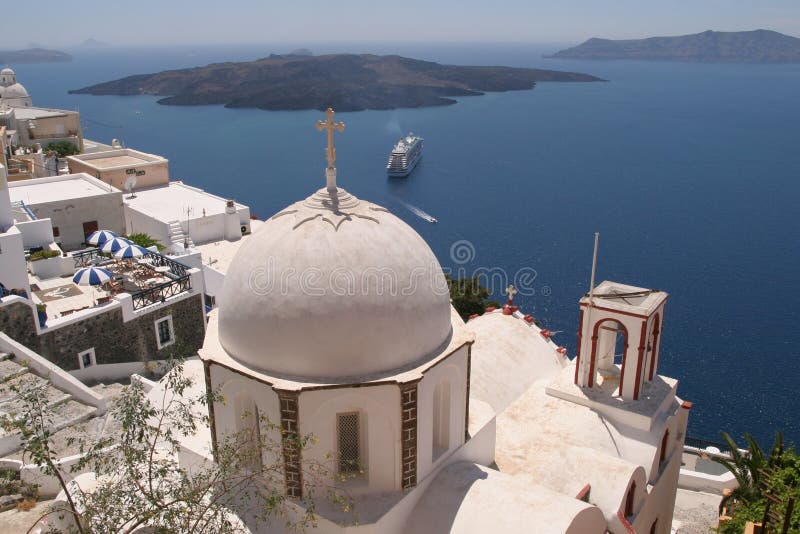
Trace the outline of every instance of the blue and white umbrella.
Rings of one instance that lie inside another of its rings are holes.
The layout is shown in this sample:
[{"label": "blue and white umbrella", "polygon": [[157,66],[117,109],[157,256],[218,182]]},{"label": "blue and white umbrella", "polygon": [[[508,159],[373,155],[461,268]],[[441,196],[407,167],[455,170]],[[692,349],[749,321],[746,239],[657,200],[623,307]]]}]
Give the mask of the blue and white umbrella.
[{"label": "blue and white umbrella", "polygon": [[150,252],[146,249],[134,244],[129,244],[129,245],[114,252],[114,256],[117,258],[135,258],[142,257],[146,254]]},{"label": "blue and white umbrella", "polygon": [[106,230],[99,230],[94,232],[87,238],[86,242],[91,245],[100,246],[112,239],[118,237],[116,233]]},{"label": "blue and white umbrella", "polygon": [[109,281],[113,278],[113,274],[108,270],[96,267],[85,267],[87,268],[82,268],[77,271],[73,278],[73,282],[78,285],[99,285]]},{"label": "blue and white umbrella", "polygon": [[123,248],[130,246],[132,242],[124,238],[116,237],[107,241],[102,245],[101,250],[104,252],[114,253]]}]

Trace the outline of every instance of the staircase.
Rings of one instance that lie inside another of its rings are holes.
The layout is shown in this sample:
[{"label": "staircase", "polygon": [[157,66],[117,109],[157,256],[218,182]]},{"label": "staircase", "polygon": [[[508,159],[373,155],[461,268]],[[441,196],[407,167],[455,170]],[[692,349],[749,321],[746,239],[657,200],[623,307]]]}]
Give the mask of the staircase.
[{"label": "staircase", "polygon": [[188,244],[189,248],[193,248],[194,244],[190,237],[185,234],[179,221],[175,220],[168,222],[169,228],[169,239],[171,244],[183,247],[185,242],[188,240]]},{"label": "staircase", "polygon": [[[65,456],[72,452],[68,447],[66,440],[58,439],[58,434],[67,431],[74,433],[78,425],[96,417],[98,409],[77,400],[70,394],[56,387],[47,379],[31,372],[29,368],[14,361],[13,356],[7,353],[0,353],[0,415],[17,416],[24,408],[24,402],[14,390],[36,391],[37,396],[45,400],[47,408],[52,413],[52,441],[58,455]],[[21,459],[22,453],[19,449],[19,438],[15,433],[0,429],[0,457]]]}]

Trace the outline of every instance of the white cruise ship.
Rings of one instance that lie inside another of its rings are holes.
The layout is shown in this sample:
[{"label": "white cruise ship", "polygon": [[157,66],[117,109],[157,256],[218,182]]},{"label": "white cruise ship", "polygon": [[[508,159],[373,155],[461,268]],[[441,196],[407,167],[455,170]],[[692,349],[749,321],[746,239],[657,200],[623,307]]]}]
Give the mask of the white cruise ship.
[{"label": "white cruise ship", "polygon": [[423,138],[416,136],[412,133],[398,140],[389,157],[387,165],[387,174],[391,177],[403,177],[407,176],[412,172],[422,155],[423,142]]}]

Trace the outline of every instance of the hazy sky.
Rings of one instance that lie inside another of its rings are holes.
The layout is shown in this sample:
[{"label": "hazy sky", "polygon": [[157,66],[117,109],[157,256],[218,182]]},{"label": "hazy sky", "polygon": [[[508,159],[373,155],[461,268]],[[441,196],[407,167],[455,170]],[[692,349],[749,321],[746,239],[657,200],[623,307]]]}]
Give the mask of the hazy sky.
[{"label": "hazy sky", "polygon": [[281,2],[248,0],[135,0],[131,2],[108,0],[77,0],[73,2],[40,0],[14,12],[13,23],[2,25],[0,43],[4,48],[23,47],[32,42],[53,46],[74,44],[90,37],[116,44],[215,43],[282,42],[293,43],[373,41],[517,41],[550,43],[579,42],[593,36],[622,38],[693,33],[708,29],[723,30],[772,29],[800,37],[800,0],[405,0],[392,2],[375,0],[285,0]]}]

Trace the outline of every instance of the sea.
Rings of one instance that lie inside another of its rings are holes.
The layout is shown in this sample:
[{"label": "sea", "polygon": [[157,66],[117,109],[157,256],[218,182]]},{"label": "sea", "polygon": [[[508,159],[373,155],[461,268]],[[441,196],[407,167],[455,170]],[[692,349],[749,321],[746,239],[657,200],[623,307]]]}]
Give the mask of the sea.
[{"label": "sea", "polygon": [[[498,301],[508,281],[521,286],[514,302],[556,333],[554,339],[575,354],[579,299],[589,289],[594,233],[600,234],[596,277],[669,292],[664,324],[660,373],[680,379],[679,396],[693,402],[688,435],[718,441],[723,430],[738,438],[749,431],[766,447],[778,429],[791,441],[800,442],[800,216],[800,65],[711,64],[666,62],[554,60],[542,57],[563,47],[559,44],[489,43],[360,43],[312,44],[314,53],[390,53],[453,64],[533,67],[590,73],[608,81],[600,83],[539,83],[535,89],[460,98],[455,106],[338,113],[347,129],[336,138],[338,184],[359,197],[384,205],[415,228],[428,242],[445,269],[457,275],[482,274]],[[114,137],[130,147],[168,157],[172,177],[249,205],[262,220],[324,185],[324,136],[313,127],[321,112],[227,109],[221,106],[174,107],[157,104],[157,97],[69,95],[66,91],[125,76],[227,61],[252,60],[308,44],[281,44],[112,48],[70,51],[75,60],[68,63],[12,65],[38,106],[81,110],[85,137],[107,143]],[[412,131],[426,138],[423,160],[407,179],[387,179],[385,169],[388,153],[399,136]]]}]

